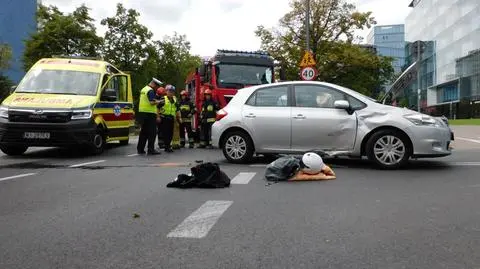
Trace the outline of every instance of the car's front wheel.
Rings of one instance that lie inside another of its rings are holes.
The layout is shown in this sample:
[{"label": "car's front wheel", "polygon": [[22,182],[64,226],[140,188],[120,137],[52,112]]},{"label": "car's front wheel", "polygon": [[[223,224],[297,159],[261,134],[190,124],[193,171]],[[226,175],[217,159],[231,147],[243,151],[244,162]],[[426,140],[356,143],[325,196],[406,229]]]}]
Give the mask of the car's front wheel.
[{"label": "car's front wheel", "polygon": [[406,136],[395,130],[382,130],[372,135],[368,141],[366,147],[368,159],[374,163],[378,167],[382,169],[397,169],[406,166],[411,156],[412,152],[411,144]]},{"label": "car's front wheel", "polygon": [[94,155],[98,155],[103,153],[105,148],[106,141],[104,132],[102,128],[97,128],[97,130],[92,139],[90,146],[90,153]]},{"label": "car's front wheel", "polygon": [[250,138],[245,132],[238,131],[234,131],[227,134],[223,140],[221,145],[223,153],[225,157],[229,162],[238,164],[247,163],[251,161],[254,153],[253,143]]},{"label": "car's front wheel", "polygon": [[28,147],[26,146],[16,146],[6,145],[2,145],[1,144],[0,149],[4,154],[11,156],[17,156],[21,155],[27,151]]}]

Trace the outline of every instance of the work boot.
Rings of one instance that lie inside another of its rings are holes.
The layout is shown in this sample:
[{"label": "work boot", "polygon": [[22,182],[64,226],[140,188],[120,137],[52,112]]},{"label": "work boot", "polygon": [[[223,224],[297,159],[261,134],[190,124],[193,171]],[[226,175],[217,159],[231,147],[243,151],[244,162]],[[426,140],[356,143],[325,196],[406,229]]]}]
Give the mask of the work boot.
[{"label": "work boot", "polygon": [[174,152],[174,150],[170,147],[166,148],[165,147],[165,152],[170,153]]},{"label": "work boot", "polygon": [[205,148],[209,149],[213,149],[214,147],[211,145],[209,145]]},{"label": "work boot", "polygon": [[194,148],[194,144],[192,142],[190,145],[189,143],[189,148],[192,149]]},{"label": "work boot", "polygon": [[147,153],[147,155],[159,155],[162,153],[156,150],[149,150]]}]

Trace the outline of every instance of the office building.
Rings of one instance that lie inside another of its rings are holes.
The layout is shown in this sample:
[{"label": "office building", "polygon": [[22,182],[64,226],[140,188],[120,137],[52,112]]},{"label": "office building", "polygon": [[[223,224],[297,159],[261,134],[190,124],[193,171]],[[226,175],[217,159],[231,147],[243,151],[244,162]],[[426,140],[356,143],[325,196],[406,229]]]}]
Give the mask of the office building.
[{"label": "office building", "polygon": [[377,54],[383,56],[394,57],[393,67],[396,74],[401,72],[403,67],[405,63],[405,36],[404,25],[381,25],[379,26],[374,26],[372,30],[369,34],[367,38],[367,43],[371,45],[375,46]]},{"label": "office building", "polygon": [[410,105],[416,107],[420,106],[421,111],[436,115],[443,115],[453,118],[461,118],[480,117],[480,56],[480,1],[476,0],[415,0],[410,5],[412,9],[411,13],[407,16],[405,24],[406,36],[406,67],[418,61],[417,71],[420,79],[415,79],[404,90],[404,95]]},{"label": "office building", "polygon": [[12,50],[12,54],[11,66],[4,74],[9,78],[16,83],[20,81],[24,74],[23,63],[22,59],[25,46],[24,41],[29,37],[32,32],[36,31],[36,20],[37,0],[2,0],[0,8],[0,44],[7,44]]}]

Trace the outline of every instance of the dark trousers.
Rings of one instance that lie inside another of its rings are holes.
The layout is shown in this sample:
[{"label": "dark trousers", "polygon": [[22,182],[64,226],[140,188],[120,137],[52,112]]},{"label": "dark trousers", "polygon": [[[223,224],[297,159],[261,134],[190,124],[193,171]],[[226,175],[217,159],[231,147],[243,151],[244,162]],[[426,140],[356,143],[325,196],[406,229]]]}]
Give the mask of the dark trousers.
[{"label": "dark trousers", "polygon": [[141,123],[141,129],[137,146],[137,150],[140,154],[140,152],[144,152],[147,141],[148,141],[148,151],[154,151],[155,149],[156,124],[156,114],[150,113],[141,113],[140,117]]},{"label": "dark trousers", "polygon": [[165,116],[167,117],[162,117],[161,132],[162,132],[163,140],[165,144],[165,148],[168,149],[172,148],[171,147],[171,143],[173,138],[174,126],[174,117]]},{"label": "dark trousers", "polygon": [[192,129],[191,124],[191,122],[183,122],[180,126],[180,142],[182,146],[185,146],[186,142],[185,137],[186,132],[188,136],[188,140],[190,145],[193,145],[194,142]]},{"label": "dark trousers", "polygon": [[159,148],[164,148],[165,145],[163,136],[162,131],[163,126],[162,128],[163,118],[162,121],[159,123],[157,123],[157,130],[158,140],[158,144]]},{"label": "dark trousers", "polygon": [[211,144],[211,137],[212,133],[211,133],[213,122],[203,122],[201,128],[201,140],[200,144],[203,146],[206,146]]}]

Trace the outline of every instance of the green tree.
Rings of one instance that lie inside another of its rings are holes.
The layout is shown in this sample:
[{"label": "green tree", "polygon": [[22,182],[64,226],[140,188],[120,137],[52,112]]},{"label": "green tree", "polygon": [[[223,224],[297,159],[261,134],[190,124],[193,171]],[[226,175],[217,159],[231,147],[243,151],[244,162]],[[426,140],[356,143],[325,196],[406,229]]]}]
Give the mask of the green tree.
[{"label": "green tree", "polygon": [[[375,55],[355,44],[362,39],[354,34],[356,30],[369,28],[376,23],[370,12],[357,12],[354,4],[349,3],[345,0],[311,0],[310,23],[310,38],[309,43],[316,60],[319,73],[318,80],[335,83],[356,90],[365,94],[371,94],[372,90],[377,88],[389,79],[393,72],[390,58],[385,58]],[[299,69],[298,65],[305,49],[305,2],[301,0],[292,0],[290,4],[291,10],[280,19],[278,27],[269,30],[263,26],[259,26],[255,33],[260,38],[262,49],[271,53],[273,57],[282,62],[285,67],[288,80],[299,80]]]},{"label": "green tree", "polygon": [[159,76],[169,84],[171,84],[180,89],[185,87],[185,80],[189,72],[190,72],[201,63],[201,58],[190,53],[191,46],[185,35],[180,35],[174,32],[174,35],[165,37],[163,41],[157,41],[156,44],[158,50],[160,66],[159,67]]},{"label": "green tree", "polygon": [[103,39],[97,36],[94,21],[89,14],[89,9],[84,5],[80,6],[73,12],[69,14],[62,13],[57,7],[40,5],[37,14],[37,19],[39,27],[38,31],[30,36],[26,42],[26,46],[23,58],[25,71],[27,70],[38,60],[45,57],[51,57],[55,55],[68,55],[94,57],[99,56],[98,48],[102,45]]},{"label": "green tree", "polygon": [[142,60],[148,57],[150,40],[152,34],[148,29],[148,28],[139,23],[138,19],[140,15],[135,9],[126,9],[120,2],[117,6],[116,15],[102,20],[101,24],[107,27],[105,38],[103,53],[107,60],[122,70],[134,72],[141,66]]},{"label": "green tree", "polygon": [[0,44],[0,104],[3,99],[7,97],[13,84],[3,73],[4,70],[9,67],[9,64],[12,56],[12,52],[10,48],[10,47],[5,44]]}]

